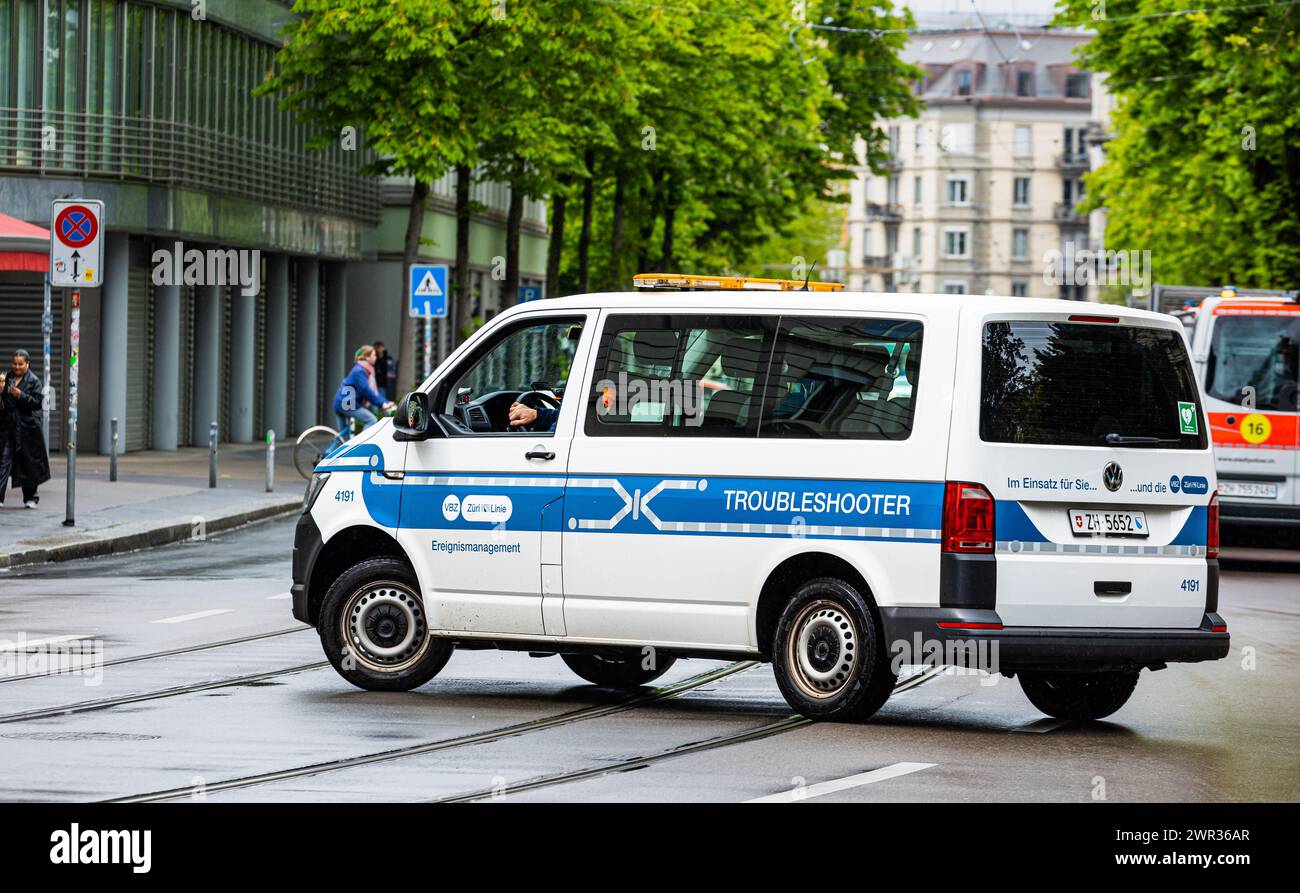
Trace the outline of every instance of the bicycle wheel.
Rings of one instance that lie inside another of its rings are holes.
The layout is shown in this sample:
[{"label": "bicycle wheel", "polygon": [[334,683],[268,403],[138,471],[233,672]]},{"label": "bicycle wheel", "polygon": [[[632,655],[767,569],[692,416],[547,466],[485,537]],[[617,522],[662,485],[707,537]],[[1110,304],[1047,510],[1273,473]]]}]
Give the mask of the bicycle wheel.
[{"label": "bicycle wheel", "polygon": [[315,468],[326,455],[343,442],[339,432],[327,426],[320,425],[307,429],[298,438],[294,447],[294,463],[300,475],[305,479],[310,479]]}]

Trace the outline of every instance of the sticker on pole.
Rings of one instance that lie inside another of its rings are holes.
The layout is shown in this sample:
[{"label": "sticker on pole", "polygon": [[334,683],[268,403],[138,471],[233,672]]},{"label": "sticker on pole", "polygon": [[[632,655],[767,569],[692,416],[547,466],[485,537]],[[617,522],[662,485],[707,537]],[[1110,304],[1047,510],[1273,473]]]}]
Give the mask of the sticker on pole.
[{"label": "sticker on pole", "polygon": [[448,265],[411,265],[408,289],[409,303],[409,317],[442,318],[447,316]]},{"label": "sticker on pole", "polygon": [[53,201],[50,246],[50,282],[53,287],[76,288],[98,288],[102,282],[103,233],[102,229],[103,203],[95,200],[72,199]]}]

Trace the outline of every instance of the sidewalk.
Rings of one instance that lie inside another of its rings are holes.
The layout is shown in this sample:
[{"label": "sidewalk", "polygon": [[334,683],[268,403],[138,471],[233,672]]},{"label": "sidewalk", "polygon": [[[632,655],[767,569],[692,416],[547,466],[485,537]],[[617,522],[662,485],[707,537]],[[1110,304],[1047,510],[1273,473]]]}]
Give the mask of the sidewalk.
[{"label": "sidewalk", "polygon": [[208,490],[208,453],[206,448],[186,448],[173,452],[135,452],[118,457],[118,482],[108,482],[108,456],[79,454],[77,464],[75,527],[64,527],[66,496],[66,459],[61,453],[51,457],[52,480],[39,489],[40,505],[35,511],[23,508],[21,492],[9,489],[0,510],[0,568],[95,556],[150,547],[209,534],[295,510],[300,506],[306,483],[292,466],[292,443],[278,444],[274,493],[265,493],[265,445],[221,445],[218,455],[218,488]]}]

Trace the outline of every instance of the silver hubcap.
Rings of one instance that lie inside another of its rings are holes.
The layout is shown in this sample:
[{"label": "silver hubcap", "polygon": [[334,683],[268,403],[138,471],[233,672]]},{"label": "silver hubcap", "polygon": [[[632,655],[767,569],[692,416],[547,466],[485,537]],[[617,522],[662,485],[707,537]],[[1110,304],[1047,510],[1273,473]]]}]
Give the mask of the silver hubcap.
[{"label": "silver hubcap", "polygon": [[817,601],[803,609],[793,625],[793,632],[788,641],[787,663],[798,686],[809,696],[821,699],[834,697],[849,683],[857,662],[860,646],[857,631],[853,621],[839,606],[829,601]]},{"label": "silver hubcap", "polygon": [[390,673],[403,670],[419,660],[428,646],[430,639],[420,602],[406,587],[396,583],[385,582],[362,587],[350,597],[341,618],[343,640],[348,643],[357,662],[373,670]]}]

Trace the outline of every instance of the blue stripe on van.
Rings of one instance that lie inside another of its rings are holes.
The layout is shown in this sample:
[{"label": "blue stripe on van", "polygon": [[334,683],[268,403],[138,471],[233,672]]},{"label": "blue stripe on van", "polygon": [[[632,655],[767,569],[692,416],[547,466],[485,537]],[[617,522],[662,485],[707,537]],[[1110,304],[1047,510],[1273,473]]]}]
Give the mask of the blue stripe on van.
[{"label": "blue stripe on van", "polygon": [[1208,506],[1194,506],[1187,520],[1177,536],[1170,545],[1194,545],[1205,546],[1208,542]]},{"label": "blue stripe on van", "polygon": [[1048,538],[1042,534],[1029,518],[1018,501],[998,500],[995,506],[995,524],[996,540],[1000,542],[1016,541],[1025,542],[1047,542]]},{"label": "blue stripe on van", "polygon": [[[570,475],[513,473],[492,474],[444,472],[408,473],[403,484],[381,478],[382,458],[363,447],[339,457],[342,463],[327,470],[362,471],[362,499],[373,520],[383,526],[430,530],[480,530],[528,531],[565,529],[576,532],[736,536],[770,536],[923,542],[938,543],[944,484],[936,482],[857,481],[762,478]],[[553,504],[563,497],[562,512]]]}]

